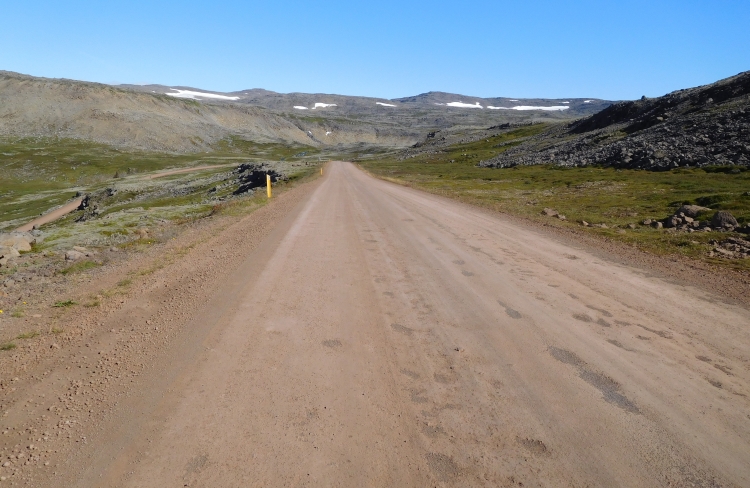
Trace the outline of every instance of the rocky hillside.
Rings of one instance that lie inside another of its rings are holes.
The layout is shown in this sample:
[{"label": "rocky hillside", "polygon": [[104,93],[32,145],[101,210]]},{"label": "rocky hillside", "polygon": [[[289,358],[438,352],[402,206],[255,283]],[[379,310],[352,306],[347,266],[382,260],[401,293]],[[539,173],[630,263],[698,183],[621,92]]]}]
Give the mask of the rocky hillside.
[{"label": "rocky hillside", "polygon": [[386,147],[402,147],[413,143],[422,136],[418,131],[385,125],[377,126],[354,120],[311,120],[245,104],[228,103],[220,104],[137,91],[100,84],[67,80],[38,78],[0,71],[0,137],[70,138],[102,143],[121,148],[185,153],[211,150],[220,140],[233,136],[256,142],[278,142],[311,146],[371,144]]},{"label": "rocky hillside", "polygon": [[479,166],[500,167],[551,163],[568,166],[600,165],[621,168],[634,168],[654,170],[665,170],[678,167],[750,165],[750,72],[745,72],[712,84],[695,88],[680,90],[658,98],[617,103],[591,116],[563,126],[559,125],[494,158],[481,162]]}]

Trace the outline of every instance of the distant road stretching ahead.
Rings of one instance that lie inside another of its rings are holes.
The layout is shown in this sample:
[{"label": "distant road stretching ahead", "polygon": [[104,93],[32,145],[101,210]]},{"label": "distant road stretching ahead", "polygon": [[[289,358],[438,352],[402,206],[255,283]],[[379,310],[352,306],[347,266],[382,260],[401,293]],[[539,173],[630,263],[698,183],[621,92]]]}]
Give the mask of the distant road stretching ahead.
[{"label": "distant road stretching ahead", "polygon": [[215,345],[163,394],[163,405],[174,405],[148,420],[149,433],[127,432],[129,448],[102,464],[92,478],[107,486],[161,487],[170,486],[520,486],[750,486],[750,389],[748,383],[750,312],[738,306],[722,303],[704,292],[671,283],[641,270],[605,261],[601,257],[475,208],[371,178],[349,163],[330,163],[323,180],[302,207],[269,259],[232,306]]}]

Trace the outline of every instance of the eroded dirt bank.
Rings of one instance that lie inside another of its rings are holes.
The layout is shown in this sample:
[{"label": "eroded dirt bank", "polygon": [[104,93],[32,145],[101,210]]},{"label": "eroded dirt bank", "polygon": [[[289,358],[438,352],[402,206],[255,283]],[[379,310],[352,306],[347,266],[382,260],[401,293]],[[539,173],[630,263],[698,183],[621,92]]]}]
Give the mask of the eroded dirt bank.
[{"label": "eroded dirt bank", "polygon": [[347,163],[331,163],[322,180],[294,190],[210,239],[206,236],[171,265],[149,275],[139,294],[99,316],[82,317],[81,335],[39,349],[35,362],[3,364],[17,369],[19,380],[4,381],[2,454],[10,464],[1,471],[16,483],[40,486],[549,486],[745,486],[750,483],[750,430],[748,372],[750,311],[706,292],[621,263],[480,210],[371,178]]}]

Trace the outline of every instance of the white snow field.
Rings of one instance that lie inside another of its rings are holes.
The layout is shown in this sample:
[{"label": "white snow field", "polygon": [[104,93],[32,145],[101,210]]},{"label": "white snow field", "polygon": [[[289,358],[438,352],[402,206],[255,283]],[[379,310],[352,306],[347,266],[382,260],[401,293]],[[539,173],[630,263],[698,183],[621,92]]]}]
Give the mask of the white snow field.
[{"label": "white snow field", "polygon": [[569,109],[569,106],[563,105],[559,106],[522,106],[506,107],[502,107],[488,106],[487,108],[491,110],[512,110],[525,111],[532,110],[555,111],[560,111]]},{"label": "white snow field", "polygon": [[587,100],[583,101],[583,103],[590,103],[594,101],[595,100]]},{"label": "white snow field", "polygon": [[292,108],[296,109],[301,110],[308,110],[308,108],[304,106],[295,106]]},{"label": "white snow field", "polygon": [[471,104],[462,102],[458,101],[460,102],[450,102],[445,104],[445,105],[450,107],[471,108],[478,108],[482,109],[483,107],[477,101],[475,104]]},{"label": "white snow field", "polygon": [[387,107],[396,107],[396,105],[392,104],[385,103],[381,102],[375,102],[377,106],[378,105],[379,105]]},{"label": "white snow field", "polygon": [[232,97],[228,96],[211,93],[201,92],[197,92],[189,90],[183,90],[171,88],[170,89],[175,91],[178,93],[165,93],[167,95],[178,98],[182,98],[198,100],[200,98],[206,98],[224,100],[237,100],[241,97],[236,96]]},{"label": "white snow field", "polygon": [[335,104],[331,104],[323,103],[317,102],[319,103],[315,103],[315,105],[313,108],[313,109],[330,107],[334,107],[338,106]]}]

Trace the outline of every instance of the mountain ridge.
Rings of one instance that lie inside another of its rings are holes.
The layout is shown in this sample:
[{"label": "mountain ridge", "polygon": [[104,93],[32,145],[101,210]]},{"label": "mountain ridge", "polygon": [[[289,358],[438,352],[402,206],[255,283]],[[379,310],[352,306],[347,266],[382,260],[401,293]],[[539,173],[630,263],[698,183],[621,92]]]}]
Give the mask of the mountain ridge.
[{"label": "mountain ridge", "polygon": [[[65,79],[43,78],[0,70],[0,137],[30,137],[72,138],[107,144],[118,148],[183,153],[210,151],[222,140],[237,137],[255,142],[347,149],[369,146],[387,149],[408,147],[423,139],[425,134],[437,129],[492,126],[504,123],[525,123],[535,121],[564,121],[592,114],[611,103],[607,101],[586,104],[572,100],[483,98],[433,92],[397,100],[329,94],[279,93],[260,88],[231,92],[215,92],[187,86],[171,87],[160,85],[114,85]],[[447,106],[462,99],[485,105],[505,103],[507,108],[494,110]],[[566,106],[553,111],[512,109],[513,103],[529,105],[557,103],[560,108],[564,101]]]}]

